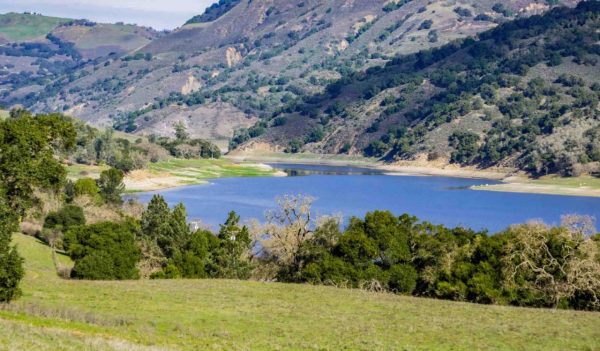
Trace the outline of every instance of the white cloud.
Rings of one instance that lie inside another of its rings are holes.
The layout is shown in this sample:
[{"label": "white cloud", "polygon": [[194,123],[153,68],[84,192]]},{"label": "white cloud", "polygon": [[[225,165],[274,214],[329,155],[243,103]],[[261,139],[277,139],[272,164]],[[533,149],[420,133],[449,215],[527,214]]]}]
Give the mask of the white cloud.
[{"label": "white cloud", "polygon": [[156,0],[152,1],[144,0],[21,0],[17,1],[11,0],[0,0],[0,13],[25,11],[41,13],[47,15],[74,18],[84,18],[100,22],[117,22],[136,23],[142,25],[151,26],[158,29],[172,29],[181,25],[192,16],[202,13],[206,8],[216,0]]}]

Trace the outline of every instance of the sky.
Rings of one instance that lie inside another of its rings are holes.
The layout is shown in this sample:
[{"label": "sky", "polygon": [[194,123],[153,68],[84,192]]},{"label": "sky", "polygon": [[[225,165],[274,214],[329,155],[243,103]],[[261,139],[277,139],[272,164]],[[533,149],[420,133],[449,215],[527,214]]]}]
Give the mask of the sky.
[{"label": "sky", "polygon": [[119,22],[132,23],[152,27],[159,30],[168,29],[173,29],[180,26],[193,16],[202,13],[204,9],[218,0],[0,0],[0,13],[13,12],[36,12],[44,15],[79,19],[83,18],[97,22],[105,22],[110,23]]}]

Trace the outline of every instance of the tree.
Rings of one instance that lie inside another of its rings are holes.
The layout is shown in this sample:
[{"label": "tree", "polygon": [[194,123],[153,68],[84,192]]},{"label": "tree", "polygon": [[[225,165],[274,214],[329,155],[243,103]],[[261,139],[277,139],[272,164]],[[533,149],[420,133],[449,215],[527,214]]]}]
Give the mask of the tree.
[{"label": "tree", "polygon": [[162,196],[155,194],[142,215],[140,240],[144,259],[143,266],[150,266],[151,278],[198,278],[206,276],[206,267],[208,263],[208,250],[205,246],[212,241],[210,237],[206,237],[205,232],[199,231],[192,233],[187,222],[186,208],[180,203],[171,210]]},{"label": "tree", "polygon": [[139,279],[139,272],[136,265],[140,259],[140,251],[135,242],[135,234],[138,230],[137,226],[133,221],[129,220],[123,223],[106,222],[85,226],[75,227],[65,235],[65,248],[75,263],[70,277],[78,279],[101,280],[116,280]]},{"label": "tree", "polygon": [[213,233],[206,230],[199,230],[191,235],[187,242],[174,256],[167,264],[163,270],[153,275],[152,278],[167,278],[171,279],[178,278],[185,278],[189,279],[206,278],[208,275],[208,266],[210,266],[210,260],[211,242],[216,238]]},{"label": "tree", "polygon": [[163,224],[168,222],[170,214],[170,210],[163,196],[159,195],[154,195],[148,204],[147,209],[143,212],[141,220],[141,229],[142,235],[146,236],[156,241],[161,235],[160,231]]},{"label": "tree", "polygon": [[518,296],[527,296],[526,303],[541,306],[564,307],[575,304],[578,308],[595,309],[600,309],[600,248],[590,235],[590,219],[586,217],[568,216],[563,219],[563,224],[559,227],[550,227],[540,222],[536,222],[511,227],[508,231],[511,238],[507,246],[507,253],[503,260],[507,287]]},{"label": "tree", "polygon": [[251,266],[248,258],[251,248],[252,243],[248,228],[245,226],[240,227],[239,223],[240,218],[234,211],[230,212],[226,221],[221,227],[218,236],[220,240],[219,247],[214,255],[215,257],[215,265],[217,269],[215,275],[220,278],[237,279],[246,279],[250,277]]},{"label": "tree", "polygon": [[186,127],[183,122],[180,121],[174,124],[174,126],[176,139],[181,142],[185,141],[189,139],[189,134]]},{"label": "tree", "polygon": [[60,114],[39,115],[35,117],[25,110],[12,110],[9,119],[0,121],[0,302],[8,302],[21,295],[18,286],[24,274],[22,261],[15,248],[11,246],[11,234],[16,230],[21,219],[27,210],[33,206],[38,200],[33,192],[36,188],[57,191],[64,185],[66,178],[66,170],[53,155],[72,149],[75,143],[75,131],[72,124]]},{"label": "tree", "polygon": [[177,204],[170,214],[166,223],[162,225],[160,235],[158,238],[158,244],[167,258],[173,258],[175,254],[182,251],[190,239],[192,234],[188,224],[186,210],[183,204]]},{"label": "tree", "polygon": [[17,221],[7,205],[5,197],[0,195],[0,302],[8,302],[20,296],[21,292],[19,288],[19,283],[24,275],[23,260],[19,255],[15,247],[10,246],[11,235],[17,228]]},{"label": "tree", "polygon": [[479,144],[480,136],[472,132],[464,131],[456,131],[448,138],[449,146],[455,148],[451,155],[451,161],[455,163],[464,164],[469,164],[477,157],[479,148]]},{"label": "tree", "polygon": [[66,205],[58,211],[49,213],[44,220],[43,233],[43,238],[52,248],[61,247],[62,243],[61,242],[63,234],[67,232],[71,228],[85,224],[85,216],[82,208],[74,205]]},{"label": "tree", "polygon": [[100,199],[100,190],[95,180],[90,178],[81,178],[76,181],[73,185],[73,190],[74,196],[88,196],[93,199]]},{"label": "tree", "polygon": [[298,269],[293,267],[299,267],[301,258],[300,253],[301,246],[312,237],[315,223],[311,212],[311,208],[314,198],[307,196],[299,195],[297,196],[284,196],[276,200],[278,207],[274,210],[267,212],[266,216],[267,222],[264,226],[256,225],[253,231],[254,240],[258,242],[261,250],[261,256],[263,260],[273,263],[279,267],[285,269]]},{"label": "tree", "polygon": [[123,181],[124,176],[123,172],[119,170],[114,168],[109,169],[101,172],[100,177],[97,181],[101,196],[105,202],[112,204],[121,204],[122,202],[121,194],[124,192],[125,188]]},{"label": "tree", "polygon": [[168,225],[170,214],[170,210],[167,203],[161,195],[154,195],[148,204],[147,209],[142,213],[141,224],[141,234],[139,241],[142,252],[142,275],[152,275],[163,269],[167,261],[166,255],[158,244],[158,239],[163,236],[164,228]]}]

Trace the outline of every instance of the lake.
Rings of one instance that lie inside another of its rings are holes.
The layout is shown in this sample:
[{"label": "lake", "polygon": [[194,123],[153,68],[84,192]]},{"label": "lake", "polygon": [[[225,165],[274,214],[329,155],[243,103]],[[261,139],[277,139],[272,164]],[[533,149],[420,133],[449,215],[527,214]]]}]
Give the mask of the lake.
[{"label": "lake", "polygon": [[215,229],[225,220],[229,211],[234,210],[245,220],[255,218],[263,220],[265,211],[274,207],[276,196],[302,194],[316,197],[313,210],[316,215],[341,214],[346,220],[351,216],[363,216],[366,212],[380,209],[389,210],[398,215],[408,213],[430,222],[450,226],[464,226],[476,229],[488,229],[493,233],[515,223],[522,223],[532,219],[541,219],[550,224],[559,223],[562,214],[579,214],[600,217],[600,198],[530,194],[507,193],[469,190],[469,186],[495,183],[489,180],[468,179],[427,176],[396,176],[386,175],[377,170],[352,167],[342,167],[303,165],[273,164],[272,166],[286,171],[289,177],[234,178],[210,180],[210,184],[190,186],[154,192],[136,194],[131,196],[147,203],[154,193],[161,193],[171,206],[181,202],[186,206],[190,220],[199,220]]}]

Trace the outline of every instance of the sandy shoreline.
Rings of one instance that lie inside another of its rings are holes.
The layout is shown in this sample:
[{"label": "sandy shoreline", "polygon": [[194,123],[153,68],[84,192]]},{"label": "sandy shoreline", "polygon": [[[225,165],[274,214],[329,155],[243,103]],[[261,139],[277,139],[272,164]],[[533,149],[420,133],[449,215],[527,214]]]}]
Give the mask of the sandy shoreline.
[{"label": "sandy shoreline", "polygon": [[492,185],[474,186],[470,188],[474,190],[519,193],[528,193],[552,195],[580,196],[587,197],[600,197],[600,189],[596,189],[588,187],[566,187],[553,185],[529,183],[525,182],[521,183],[516,183],[512,182],[510,183],[496,184]]}]

